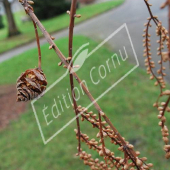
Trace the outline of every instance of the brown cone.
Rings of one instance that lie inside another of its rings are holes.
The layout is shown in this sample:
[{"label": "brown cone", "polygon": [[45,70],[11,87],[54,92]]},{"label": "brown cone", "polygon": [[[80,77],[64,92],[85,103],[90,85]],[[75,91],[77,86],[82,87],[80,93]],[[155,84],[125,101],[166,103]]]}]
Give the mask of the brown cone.
[{"label": "brown cone", "polygon": [[34,69],[30,69],[25,71],[25,73],[22,73],[20,77],[18,78],[17,83],[17,101],[19,102],[23,101],[28,102],[26,101],[32,100],[39,96],[39,95],[45,91],[47,84],[46,78],[42,70],[38,68]]}]

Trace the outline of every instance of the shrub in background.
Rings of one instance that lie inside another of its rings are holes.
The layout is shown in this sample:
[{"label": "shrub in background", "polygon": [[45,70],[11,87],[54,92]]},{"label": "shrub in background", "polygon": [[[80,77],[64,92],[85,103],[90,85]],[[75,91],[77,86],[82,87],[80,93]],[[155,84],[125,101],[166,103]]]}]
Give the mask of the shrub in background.
[{"label": "shrub in background", "polygon": [[61,14],[66,12],[66,11],[70,9],[70,2],[69,2],[65,0],[57,0],[53,1],[49,0],[34,0],[35,4],[34,5],[34,10],[35,12],[38,17],[38,18],[43,19],[47,19]]}]

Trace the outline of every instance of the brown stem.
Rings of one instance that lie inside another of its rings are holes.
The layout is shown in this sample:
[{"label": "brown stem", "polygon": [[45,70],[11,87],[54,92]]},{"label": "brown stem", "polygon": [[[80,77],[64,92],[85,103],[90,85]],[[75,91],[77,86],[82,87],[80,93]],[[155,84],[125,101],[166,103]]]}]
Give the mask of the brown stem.
[{"label": "brown stem", "polygon": [[[111,139],[115,141],[117,145],[125,147],[124,148],[124,150],[125,154],[129,156],[134,164],[137,168],[139,170],[139,168],[137,164],[136,163],[135,158],[134,160],[131,154],[132,153],[128,151],[132,149],[129,149],[126,145],[122,145],[121,143],[117,141],[106,132],[105,132]],[[83,118],[91,123],[85,115],[81,114],[81,115]],[[96,125],[98,124],[92,123],[93,126],[99,129],[100,129],[100,126]],[[97,123],[98,121],[98,120],[92,117]],[[103,126],[104,128],[106,127],[104,126]],[[136,154],[135,152],[134,154]]]},{"label": "brown stem", "polygon": [[[72,49],[73,45],[73,37],[74,23],[75,19],[76,9],[77,0],[72,0],[72,3],[70,11],[70,18],[69,33],[69,57],[72,57],[72,53],[73,47]],[[72,60],[71,63],[72,65]]]},{"label": "brown stem", "polygon": [[125,141],[114,126],[113,125],[110,120],[105,114],[103,117],[110,126],[111,128],[117,136],[117,138],[121,141],[124,148],[124,150],[126,150],[130,158],[137,168],[138,169],[140,169],[136,163],[136,158],[137,156],[134,150],[133,149],[129,149],[127,146],[126,142]]},{"label": "brown stem", "polygon": [[[99,129],[101,128],[96,124],[91,122],[90,122],[86,116],[82,114],[81,115],[85,120],[89,122],[95,127]],[[122,146],[121,143],[118,142],[115,138],[111,137],[111,136],[108,132],[104,132],[113,140],[114,140],[115,143],[116,141],[116,145]],[[98,121],[98,120],[92,117],[90,118],[93,118],[97,123]],[[107,128],[103,125],[103,126],[105,129]],[[104,130],[103,129],[103,131],[104,131]]]},{"label": "brown stem", "polygon": [[[77,0],[72,0],[72,2],[70,12],[70,19],[69,34],[69,57],[71,57],[70,64],[72,68],[73,66],[72,60],[73,54],[73,39],[74,23],[75,17],[74,17],[76,13],[76,10]],[[78,133],[78,153],[80,153],[81,146],[80,131],[80,125],[77,107],[77,103],[75,99],[76,96],[74,90],[74,83],[73,76],[70,72],[70,81],[71,91],[72,97],[74,108],[76,114],[76,118]]]},{"label": "brown stem", "polygon": [[41,68],[41,53],[40,42],[38,32],[36,23],[33,21],[33,23],[35,31],[36,38],[38,50],[39,59],[38,60],[38,66],[40,70]]},{"label": "brown stem", "polygon": [[[162,95],[163,88],[165,88],[165,82],[164,78],[165,74],[163,72],[164,68],[163,65],[163,61],[162,46],[164,45],[164,41],[168,39],[169,39],[168,42],[167,46],[168,50],[169,58],[170,60],[170,40],[167,36],[167,31],[162,27],[161,22],[156,18],[158,17],[153,16],[152,12],[150,8],[151,5],[148,2],[148,0],[144,0],[144,1],[146,4],[151,17],[148,22],[146,32],[146,50],[149,66],[150,70],[152,74],[159,84],[160,88],[160,92],[161,91],[156,103],[156,105],[154,104],[160,112],[159,106],[159,102]],[[160,66],[160,70],[158,70],[158,74],[161,74],[161,76],[160,78],[154,74],[154,72],[152,69],[151,64],[149,60],[149,46],[147,40],[148,40],[148,36],[149,26],[152,19],[154,21],[156,26],[157,26],[158,36],[160,31],[160,39],[159,41],[160,45],[158,49],[158,55],[162,56],[161,57],[161,59],[158,63],[162,66]],[[164,138],[165,134],[164,136],[164,131],[163,129],[165,125],[166,118],[164,117],[165,115],[166,110],[170,101],[170,97],[169,96],[163,108],[160,113],[159,113],[161,117],[160,116],[161,121],[159,125],[162,127],[162,134]],[[166,0],[166,2],[162,4],[161,9],[166,8],[164,7],[168,6],[168,14],[169,30],[168,32],[170,36],[170,0]],[[167,145],[166,139],[165,141],[164,139],[165,145]],[[169,136],[168,132],[167,134],[166,132],[166,137]],[[169,157],[170,156],[166,156],[167,160]],[[167,152],[168,154],[170,150],[168,150]],[[162,37],[165,36],[165,39]],[[162,108],[162,103],[161,106]]]},{"label": "brown stem", "polygon": [[160,59],[161,63],[160,65],[161,75],[163,79],[163,58],[161,45],[162,43],[162,32],[160,35],[160,40],[159,38],[160,44],[159,49],[160,47],[160,55],[161,53],[160,57],[161,55],[161,61]]},{"label": "brown stem", "polygon": [[[100,134],[102,145],[102,150],[104,155],[106,156],[105,145],[103,134],[102,124],[102,120],[100,112],[98,115],[99,115],[99,126]],[[107,161],[105,157],[106,166],[107,165]]]},{"label": "brown stem", "polygon": [[[84,137],[81,132],[80,135],[85,142],[85,143],[90,145],[96,149],[96,150],[100,150],[101,149],[97,146],[90,143],[89,140],[88,140],[85,138]],[[113,160],[118,163],[120,162],[116,160],[118,159],[114,159],[116,158],[112,156],[106,154],[108,157],[112,159],[112,163],[114,164]],[[119,165],[123,166],[125,165],[121,164]],[[116,168],[118,168],[117,165],[116,166],[115,164]]]},{"label": "brown stem", "polygon": [[151,20],[150,18],[147,24],[146,33],[146,48],[147,52],[146,50],[148,62],[150,70],[152,74],[157,81],[160,87],[160,95],[162,92],[162,87],[160,82],[159,81],[159,80],[152,69],[149,57],[150,56],[149,53],[149,47],[148,42],[149,36],[148,38],[149,32],[149,27]]},{"label": "brown stem", "polygon": [[[163,116],[164,116],[167,108],[170,101],[170,97],[168,97],[168,98],[163,109],[162,117]],[[162,128],[166,125],[164,124],[166,123],[162,122]]]},{"label": "brown stem", "polygon": [[151,10],[149,4],[146,0],[144,0],[145,3],[148,9],[150,15],[152,19],[154,18]]},{"label": "brown stem", "polygon": [[147,7],[151,18],[155,23],[157,26],[157,23],[155,18],[152,13],[150,6],[147,0],[144,0],[145,3]]}]

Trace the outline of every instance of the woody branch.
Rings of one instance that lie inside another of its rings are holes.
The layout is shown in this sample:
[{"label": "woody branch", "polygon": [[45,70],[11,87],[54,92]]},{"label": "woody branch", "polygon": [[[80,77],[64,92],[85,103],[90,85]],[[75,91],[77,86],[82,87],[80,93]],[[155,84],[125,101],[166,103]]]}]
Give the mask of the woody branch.
[{"label": "woody branch", "polygon": [[[74,26],[74,22],[76,14],[76,10],[77,0],[73,0],[72,3],[71,7],[70,12],[67,12],[70,14],[70,18],[69,35],[69,60],[68,60],[70,64],[71,67],[73,67],[72,56],[73,58],[73,36]],[[79,115],[77,108],[77,103],[75,99],[76,95],[75,97],[74,86],[73,74],[70,71],[70,81],[71,91],[72,97],[74,108],[76,115],[77,126],[78,132],[78,153],[80,153],[81,146],[80,135],[80,127],[79,118],[78,113]]]},{"label": "woody branch", "polygon": [[[166,125],[166,121],[165,112],[170,112],[170,108],[168,106],[170,102],[170,90],[163,90],[167,88],[166,85],[165,79],[166,73],[165,74],[166,67],[164,67],[164,62],[170,61],[170,41],[169,37],[170,31],[170,0],[168,0],[163,4],[162,4],[161,8],[165,8],[167,5],[169,8],[169,16],[168,14],[169,22],[169,32],[163,27],[161,22],[158,18],[158,17],[153,15],[151,9],[152,4],[149,3],[149,0],[144,0],[145,3],[148,9],[150,16],[146,24],[144,24],[145,27],[143,37],[144,37],[143,44],[144,48],[145,47],[144,53],[144,57],[146,57],[145,61],[145,65],[147,68],[147,75],[148,73],[150,75],[150,79],[153,80],[155,79],[156,81],[153,85],[158,86],[159,84],[160,93],[156,102],[153,106],[156,107],[159,113],[158,115],[158,119],[160,119],[159,124],[161,128],[163,140],[165,144],[164,149],[166,153],[166,158],[169,159],[170,157],[170,146],[168,136],[169,138],[169,133],[168,129]],[[160,61],[159,59],[158,63],[160,66],[156,73],[154,69],[155,67],[155,63],[152,58],[151,47],[151,36],[149,32],[150,27],[152,27],[151,22],[152,21],[155,23],[156,27],[156,34],[159,38],[160,39],[156,42],[160,45],[157,49],[157,55],[160,56]],[[162,97],[165,97],[168,96],[165,102],[161,102]],[[164,47],[165,49],[165,44],[166,45],[168,52],[163,52]]]},{"label": "woody branch", "polygon": [[[129,148],[127,145],[127,143],[117,130],[113,125],[110,120],[102,110],[96,101],[88,90],[84,84],[78,76],[74,71],[72,65],[72,63],[68,62],[68,60],[62,53],[56,45],[53,40],[54,40],[46,30],[36,16],[33,11],[33,9],[30,5],[29,1],[25,0],[19,0],[23,6],[26,12],[37,25],[44,35],[47,41],[50,45],[49,49],[53,49],[56,53],[61,61],[62,62],[58,65],[64,64],[64,67],[67,68],[72,75],[77,81],[81,86],[85,93],[91,101],[98,112],[99,116],[103,117],[108,124],[116,135],[117,139],[122,143],[123,148],[125,148],[124,151],[132,161],[138,170],[143,165],[140,163],[139,165],[139,160],[136,153],[133,149],[134,148]],[[72,40],[70,41],[70,45],[69,47],[71,47],[71,44]],[[70,48],[70,55],[72,49]],[[70,40],[72,37],[73,36],[70,36]],[[72,33],[72,30],[69,32]],[[102,127],[101,123],[100,126],[101,127]],[[78,117],[79,115],[75,116]]]}]

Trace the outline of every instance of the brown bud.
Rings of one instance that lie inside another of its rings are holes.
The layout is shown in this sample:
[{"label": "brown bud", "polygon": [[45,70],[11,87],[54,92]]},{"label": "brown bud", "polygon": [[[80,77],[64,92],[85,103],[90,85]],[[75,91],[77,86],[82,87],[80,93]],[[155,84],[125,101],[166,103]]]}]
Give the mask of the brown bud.
[{"label": "brown bud", "polygon": [[167,152],[165,156],[167,158],[165,159],[170,159],[170,152]]},{"label": "brown bud", "polygon": [[154,164],[150,163],[148,164],[147,165],[147,166],[152,167],[154,166],[152,165]]},{"label": "brown bud", "polygon": [[158,119],[161,119],[162,117],[162,115],[158,115]]},{"label": "brown bud", "polygon": [[105,150],[106,154],[110,155],[111,153],[112,152],[108,149]]},{"label": "brown bud", "polygon": [[81,18],[81,15],[79,14],[77,14],[73,17],[80,18]]},{"label": "brown bud", "polygon": [[64,63],[60,62],[59,61],[58,66],[60,66]]},{"label": "brown bud", "polygon": [[69,61],[73,58],[71,57],[69,57],[65,60]]},{"label": "brown bud", "polygon": [[49,50],[53,49],[54,45],[50,45],[52,46],[49,46]]},{"label": "brown bud", "polygon": [[169,141],[170,140],[166,137],[163,137],[163,141],[167,144]]},{"label": "brown bud", "polygon": [[124,164],[124,170],[128,170],[129,166],[127,163],[125,166]]},{"label": "brown bud", "polygon": [[28,4],[33,5],[34,5],[34,2],[32,1],[28,1]]},{"label": "brown bud", "polygon": [[153,106],[154,107],[158,107],[158,103],[154,103]]},{"label": "brown bud", "polygon": [[105,116],[105,113],[104,112],[100,112],[101,116]]},{"label": "brown bud", "polygon": [[148,158],[144,157],[140,159],[143,161],[147,161],[147,159]]},{"label": "brown bud", "polygon": [[139,156],[140,154],[140,152],[138,151],[136,151],[136,155]]},{"label": "brown bud", "polygon": [[165,145],[164,148],[165,150],[169,150],[170,149],[170,145]]},{"label": "brown bud", "polygon": [[131,149],[135,148],[134,147],[134,146],[130,144],[127,146]]},{"label": "brown bud", "polygon": [[167,91],[162,92],[162,95],[170,95],[170,90],[165,90]]},{"label": "brown bud", "polygon": [[143,162],[137,158],[136,163],[138,166],[142,166]]},{"label": "brown bud", "polygon": [[100,150],[99,153],[100,156],[104,156],[104,154],[102,150]]},{"label": "brown bud", "polygon": [[51,39],[54,40],[55,40],[55,37],[51,36]]}]

